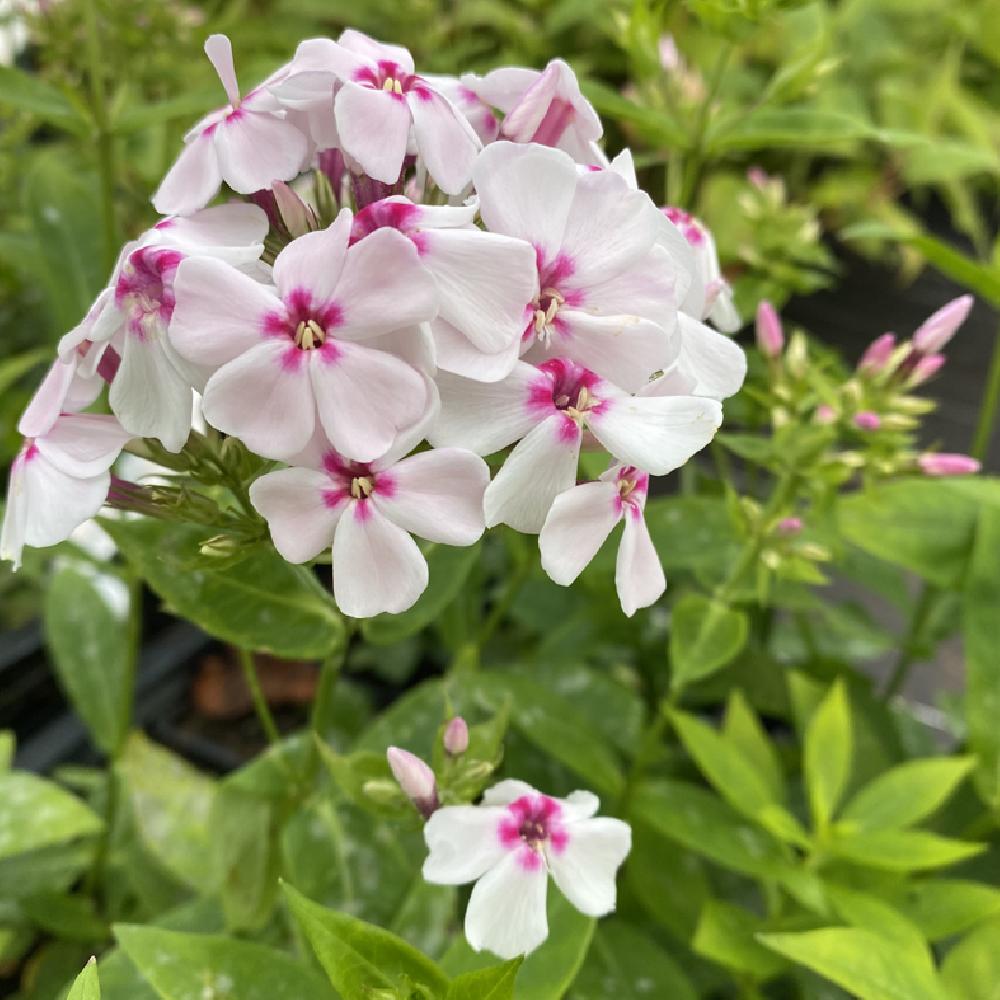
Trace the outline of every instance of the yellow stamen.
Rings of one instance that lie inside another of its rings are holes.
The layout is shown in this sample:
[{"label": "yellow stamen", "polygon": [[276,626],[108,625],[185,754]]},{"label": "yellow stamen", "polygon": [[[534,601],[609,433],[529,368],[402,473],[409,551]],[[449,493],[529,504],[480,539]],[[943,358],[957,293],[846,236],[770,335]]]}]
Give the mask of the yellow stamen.
[{"label": "yellow stamen", "polygon": [[295,336],[295,344],[302,349],[310,350],[320,346],[325,342],[326,332],[314,319],[299,322]]},{"label": "yellow stamen", "polygon": [[362,476],[353,478],[351,485],[351,495],[356,499],[366,499],[371,496],[374,491],[374,485],[370,477]]}]

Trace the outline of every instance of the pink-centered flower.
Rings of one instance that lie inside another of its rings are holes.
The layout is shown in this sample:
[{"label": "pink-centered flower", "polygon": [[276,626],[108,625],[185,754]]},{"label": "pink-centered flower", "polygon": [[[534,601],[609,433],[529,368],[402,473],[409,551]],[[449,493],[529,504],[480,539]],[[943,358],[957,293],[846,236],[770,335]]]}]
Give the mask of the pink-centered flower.
[{"label": "pink-centered flower", "polygon": [[226,263],[210,258],[189,258],[180,263],[174,283],[176,301],[169,333],[174,349],[189,362],[214,372],[205,386],[203,405],[206,420],[267,458],[286,459],[304,450],[319,425],[338,452],[359,461],[372,461],[388,451],[399,433],[419,422],[433,401],[427,377],[388,348],[387,337],[433,318],[437,311],[436,289],[411,240],[390,229],[379,230],[349,247],[353,216],[346,208],[328,229],[306,234],[284,247],[273,265],[274,288],[259,283]]},{"label": "pink-centered flower", "polygon": [[301,43],[286,78],[273,88],[274,95],[289,108],[307,109],[332,102],[338,146],[373,179],[393,185],[399,178],[412,138],[414,148],[439,188],[449,194],[458,194],[467,186],[481,143],[475,131],[449,99],[427,79],[415,73],[413,58],[405,48],[382,44],[356,30],[347,29],[336,42],[317,38]]},{"label": "pink-centered flower", "polygon": [[536,253],[537,285],[532,299],[525,304],[522,350],[533,362],[553,357],[568,357],[632,392],[641,387],[653,373],[668,368],[677,358],[676,326],[679,276],[671,272],[669,256],[657,246],[658,228],[652,203],[643,192],[630,189],[622,177],[610,170],[580,172],[565,152],[541,146],[498,142],[486,147],[475,166],[474,181],[480,200],[481,217],[489,230],[531,243]]},{"label": "pink-centered flower", "polygon": [[600,802],[591,792],[577,791],[562,799],[544,795],[522,781],[505,780],[485,792],[481,805],[447,806],[437,810],[423,827],[429,854],[423,866],[424,879],[435,884],[456,885],[475,882],[465,916],[465,932],[470,945],[476,952],[485,949],[506,960],[535,950],[547,937],[546,897],[549,874],[572,905],[588,916],[601,917],[613,911],[616,903],[616,873],[631,849],[631,828],[618,818],[594,817]]},{"label": "pink-centered flower", "polygon": [[624,528],[618,550],[615,579],[616,587],[624,614],[631,617],[637,609],[651,605],[664,593],[666,582],[661,563],[652,542],[643,515],[648,492],[649,475],[631,466],[614,465],[596,481],[578,485],[556,496],[539,536],[542,566],[553,581],[563,586],[571,585],[597,553],[617,523],[624,520]]},{"label": "pink-centered flower", "polygon": [[581,442],[588,431],[609,453],[623,463],[660,476],[680,466],[710,441],[721,422],[721,406],[717,401],[701,397],[660,395],[631,395],[570,359],[556,358],[536,367],[520,361],[508,377],[495,383],[482,383],[440,374],[441,411],[428,436],[435,445],[463,447],[484,456],[518,442],[484,495],[487,526],[505,523],[523,532],[540,532],[555,497],[575,484]]},{"label": "pink-centered flower", "polygon": [[252,484],[249,495],[255,507],[267,521],[275,547],[291,563],[307,562],[332,545],[334,599],[343,614],[364,619],[383,612],[399,613],[412,606],[428,584],[428,565],[410,533],[434,542],[458,546],[472,545],[483,533],[482,497],[490,474],[481,458],[460,449],[435,449],[398,460],[393,454],[371,463],[354,462],[329,449],[310,468],[292,467],[265,474]]},{"label": "pink-centered flower", "polygon": [[26,439],[11,468],[6,509],[0,539],[0,558],[13,561],[15,568],[19,565],[23,546],[43,547],[56,544],[68,538],[74,529],[97,513],[106,499],[110,484],[109,469],[131,436],[113,416],[68,413],[61,416],[39,436]]},{"label": "pink-centered flower", "polygon": [[205,206],[215,195],[223,181],[237,193],[247,194],[269,187],[276,180],[289,180],[299,173],[310,151],[308,141],[300,129],[286,118],[286,113],[267,89],[274,76],[241,98],[234,67],[231,43],[225,35],[213,34],[206,40],[204,48],[224,87],[229,103],[200,120],[185,137],[185,147],[153,196],[154,207],[163,215],[185,215]]},{"label": "pink-centered flower", "polygon": [[603,134],[603,126],[591,103],[582,95],[575,73],[562,59],[554,59],[541,71],[516,67],[495,69],[480,79],[468,74],[461,80],[484,103],[500,110],[505,115],[500,130],[503,138],[520,143],[536,143],[562,149],[579,163],[586,165],[607,163],[597,144]]},{"label": "pink-centered flower", "polygon": [[470,84],[475,78],[469,79],[435,75],[429,75],[425,77],[431,85],[446,96],[460,112],[476,133],[483,145],[493,142],[500,136],[500,122],[491,106],[479,96]]},{"label": "pink-centered flower", "polygon": [[393,197],[369,205],[355,215],[352,230],[352,243],[382,228],[396,229],[414,242],[422,262],[432,276],[438,292],[439,312],[431,324],[436,350],[436,362],[442,369],[484,381],[493,381],[508,374],[517,360],[524,324],[524,304],[533,296],[536,286],[536,258],[532,246],[522,240],[480,230],[473,223],[479,207],[477,202],[459,207],[417,205],[402,197]]}]

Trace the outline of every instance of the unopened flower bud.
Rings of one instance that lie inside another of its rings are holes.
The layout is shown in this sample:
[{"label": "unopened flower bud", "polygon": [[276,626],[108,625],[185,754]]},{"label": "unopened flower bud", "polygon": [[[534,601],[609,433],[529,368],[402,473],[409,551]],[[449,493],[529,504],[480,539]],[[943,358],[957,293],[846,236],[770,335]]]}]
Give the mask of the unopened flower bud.
[{"label": "unopened flower bud", "polygon": [[828,404],[820,404],[816,409],[814,415],[815,422],[822,425],[828,425],[836,421],[837,414],[833,407]]},{"label": "unopened flower bud", "polygon": [[766,300],[762,300],[758,306],[756,316],[756,338],[759,349],[767,358],[774,358],[781,354],[784,344],[784,339],[781,322],[777,312],[772,304]]},{"label": "unopened flower bud", "polygon": [[893,413],[882,418],[882,428],[886,430],[895,431],[907,431],[916,429],[919,425],[919,421],[913,417],[902,413]]},{"label": "unopened flower bud", "polygon": [[808,347],[805,337],[797,333],[790,338],[785,357],[786,365],[790,373],[796,377],[804,377],[808,367]]},{"label": "unopened flower bud", "polygon": [[468,749],[469,741],[468,725],[461,716],[456,716],[450,720],[444,732],[443,739],[444,748],[450,756],[460,756]]},{"label": "unopened flower bud", "polygon": [[919,357],[916,361],[906,380],[907,387],[913,387],[923,384],[936,374],[943,366],[947,360],[945,355],[940,352]]},{"label": "unopened flower bud", "polygon": [[431,768],[421,759],[408,751],[390,746],[387,751],[387,759],[392,772],[402,790],[425,819],[429,818],[439,806],[435,774]]},{"label": "unopened flower bud", "polygon": [[814,543],[806,543],[799,546],[796,551],[803,558],[813,561],[828,561],[833,557],[830,551],[827,547]]},{"label": "unopened flower bud", "polygon": [[770,178],[764,170],[756,165],[748,169],[747,174],[747,180],[755,187],[762,191],[766,189]]},{"label": "unopened flower bud", "polygon": [[775,529],[777,534],[786,537],[797,535],[803,530],[803,523],[802,519],[796,516],[789,516],[780,520],[777,524]]},{"label": "unopened flower bud", "polygon": [[966,318],[974,302],[973,295],[963,295],[951,301],[925,320],[914,334],[912,340],[914,349],[924,354],[931,354],[940,351],[949,341]]},{"label": "unopened flower bud", "polygon": [[973,474],[980,470],[980,462],[970,456],[956,453],[924,453],[917,458],[917,464],[926,475],[935,476],[949,476]]},{"label": "unopened flower bud", "polygon": [[316,219],[312,211],[289,185],[281,181],[277,181],[272,185],[278,211],[283,222],[290,235],[294,238],[301,236],[317,227]]},{"label": "unopened flower bud", "polygon": [[394,781],[387,779],[371,779],[364,782],[361,791],[367,798],[380,805],[402,804],[403,798],[399,785]]},{"label": "unopened flower bud", "polygon": [[224,558],[234,556],[244,545],[238,537],[228,534],[220,534],[203,542],[199,549],[201,555],[214,558]]},{"label": "unopened flower bud", "polygon": [[853,421],[856,428],[865,431],[874,431],[879,429],[882,424],[882,420],[880,416],[872,411],[865,410],[859,412],[854,416]]},{"label": "unopened flower bud", "polygon": [[877,374],[883,371],[891,359],[896,347],[896,336],[892,333],[885,333],[873,341],[868,347],[857,365],[857,371],[872,374]]},{"label": "unopened flower bud", "polygon": [[671,34],[664,34],[659,38],[658,45],[658,53],[660,65],[664,71],[671,73],[681,68],[683,63],[674,39]]}]

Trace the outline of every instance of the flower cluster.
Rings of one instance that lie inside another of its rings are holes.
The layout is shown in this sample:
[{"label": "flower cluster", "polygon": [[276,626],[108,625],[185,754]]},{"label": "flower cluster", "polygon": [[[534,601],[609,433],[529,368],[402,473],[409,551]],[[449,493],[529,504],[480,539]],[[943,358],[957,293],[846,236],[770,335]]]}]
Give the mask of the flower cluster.
[{"label": "flower cluster", "polygon": [[[122,251],[107,287],[79,326],[63,337],[53,366],[20,422],[26,442],[14,466],[0,552],[17,562],[23,545],[51,545],[100,509],[118,451],[132,438],[152,439],[168,453],[185,450],[196,405],[208,426],[276,465],[250,485],[249,496],[284,559],[306,563],[332,548],[334,597],[343,612],[356,618],[406,610],[428,584],[428,566],[413,537],[467,547],[497,523],[540,535],[543,567],[556,582],[567,585],[581,572],[619,520],[625,521],[615,579],[626,614],[657,600],[666,583],[642,515],[651,476],[669,474],[707,445],[721,423],[721,400],[739,389],[745,373],[744,353],[723,333],[739,326],[708,229],[677,208],[659,209],[638,187],[628,151],[609,162],[598,145],[603,127],[568,65],[556,59],[542,72],[514,67],[455,79],[419,75],[407,51],[348,29],[338,40],[305,40],[290,62],[248,92],[240,91],[228,38],[214,34],[204,44],[227,101],[196,124],[152,200],[164,218]],[[581,448],[607,452],[608,468],[595,482],[577,483]],[[106,390],[109,416],[84,413]],[[508,450],[494,479],[483,458]]]}]

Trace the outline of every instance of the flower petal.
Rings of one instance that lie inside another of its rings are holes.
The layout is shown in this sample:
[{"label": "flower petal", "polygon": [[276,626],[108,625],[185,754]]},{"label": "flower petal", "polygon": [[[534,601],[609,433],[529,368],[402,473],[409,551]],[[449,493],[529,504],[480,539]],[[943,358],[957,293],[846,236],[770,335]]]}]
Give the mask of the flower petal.
[{"label": "flower petal", "polygon": [[235,106],[239,104],[240,94],[234,64],[230,39],[225,34],[211,34],[204,43],[204,50],[216,71],[223,85],[230,103]]},{"label": "flower petal", "polygon": [[556,496],[575,484],[581,437],[579,426],[561,414],[553,414],[541,422],[518,443],[485,493],[484,502],[487,527],[504,522],[520,532],[539,533]]},{"label": "flower petal", "polygon": [[95,476],[79,478],[63,472],[40,454],[25,464],[22,478],[23,500],[26,506],[23,543],[35,547],[44,547],[64,541],[79,525],[97,514],[106,500],[110,484],[110,473],[105,471]]},{"label": "flower petal", "polygon": [[518,359],[520,351],[520,337],[513,341],[504,349],[494,354],[487,354],[480,351],[456,328],[441,318],[437,318],[429,324],[433,335],[437,365],[444,371],[478,382],[496,382],[510,374]]},{"label": "flower petal", "polygon": [[334,599],[343,614],[357,618],[368,618],[381,613],[401,613],[413,605],[427,586],[428,570],[426,562],[415,542],[405,531],[391,522],[370,501],[351,503],[340,518],[336,530],[333,547]]},{"label": "flower petal", "polygon": [[349,209],[342,209],[332,224],[324,230],[307,233],[288,244],[278,255],[274,263],[273,274],[275,283],[282,297],[287,301],[295,290],[307,289],[314,304],[325,303],[332,299],[343,268],[353,216]]},{"label": "flower petal", "polygon": [[219,430],[237,437],[253,451],[266,458],[283,459],[301,451],[310,439],[315,425],[316,407],[308,379],[309,364],[304,352],[290,346],[287,341],[270,341],[258,344],[245,353],[223,365],[209,380],[204,394],[203,407],[206,420]]},{"label": "flower petal", "polygon": [[483,510],[483,493],[489,481],[489,471],[482,459],[468,451],[451,448],[441,448],[416,454],[399,462],[383,475],[392,482],[391,491],[383,494],[381,487],[374,497],[375,505],[391,520],[405,530],[431,541],[452,545],[465,546],[473,544],[485,530]]},{"label": "flower petal", "polygon": [[591,482],[576,486],[557,496],[549,512],[539,537],[542,567],[553,581],[563,586],[569,586],[591,561],[621,517],[621,504],[616,485],[608,482]]},{"label": "flower petal", "polygon": [[[472,891],[465,917],[465,932],[470,945],[476,952],[485,949],[506,960],[531,952],[544,942],[548,934],[546,907],[547,873],[545,864],[536,853],[526,846],[520,850],[512,851],[478,880]],[[536,859],[533,863],[528,855]]]},{"label": "flower petal", "polygon": [[601,817],[583,820],[570,824],[567,829],[568,837],[566,844],[560,851],[550,846],[545,850],[550,871],[557,886],[574,906],[586,915],[598,917],[614,911],[616,900],[615,875],[631,849],[631,830],[627,824],[618,819]]},{"label": "flower petal", "polygon": [[215,132],[215,143],[221,176],[234,191],[248,195],[271,186],[274,181],[288,181],[298,174],[308,153],[309,145],[305,135],[291,122],[270,114],[256,112],[243,107],[235,115],[220,123]]},{"label": "flower petal", "polygon": [[745,353],[731,338],[684,314],[680,314],[680,354],[678,360],[678,369],[695,380],[694,394],[717,399],[728,398],[740,389],[746,374],[747,364]]},{"label": "flower petal", "polygon": [[356,160],[370,177],[388,184],[394,184],[399,177],[406,152],[411,122],[411,111],[403,99],[384,91],[363,87],[352,81],[346,81],[339,91],[334,102],[337,128],[343,150]]},{"label": "flower petal", "polygon": [[721,423],[722,413],[720,404],[715,400],[690,396],[642,396],[614,399],[602,412],[593,414],[588,422],[592,432],[610,453],[622,462],[655,475],[663,475],[681,466],[711,441]]},{"label": "flower petal", "polygon": [[18,432],[25,437],[38,437],[46,433],[53,425],[63,410],[77,411],[91,405],[100,393],[104,383],[100,376],[84,376],[79,374],[75,356],[67,360],[57,358],[50,367],[18,422]]},{"label": "flower petal", "polygon": [[164,178],[152,199],[156,211],[163,215],[186,215],[204,207],[218,191],[222,179],[213,137],[211,133],[197,136],[184,147],[177,159]]},{"label": "flower petal", "polygon": [[304,563],[332,545],[336,526],[349,498],[337,496],[329,475],[312,469],[288,468],[268,473],[254,481],[249,490],[251,502],[268,523],[271,537],[276,549],[289,563]]},{"label": "flower petal", "polygon": [[404,47],[388,44],[377,40],[356,29],[347,28],[340,35],[336,44],[347,53],[354,54],[374,63],[381,61],[392,61],[406,74],[412,74],[414,70],[414,62],[409,50]]},{"label": "flower petal", "polygon": [[625,519],[625,526],[617,557],[615,582],[622,608],[625,614],[631,617],[637,609],[651,605],[662,595],[667,586],[661,562],[650,537],[646,523],[640,511],[632,507]]},{"label": "flower petal", "polygon": [[[636,315],[668,328],[675,327],[674,317],[690,280],[690,271],[683,270],[663,246],[656,245],[637,263],[623,272],[591,285],[586,290],[586,311],[598,315]],[[660,216],[667,225],[671,225],[665,217]]]},{"label": "flower petal", "polygon": [[423,878],[434,884],[459,885],[478,879],[502,859],[507,850],[502,844],[498,834],[499,823],[507,814],[506,809],[498,807],[459,805],[440,808],[430,818],[424,827],[424,836],[429,852],[423,867]]},{"label": "flower petal", "polygon": [[407,102],[412,116],[417,149],[427,168],[428,172],[441,190],[450,195],[460,194],[469,183],[476,160],[482,145],[475,131],[453,104],[441,93],[429,86],[413,88],[407,96]]},{"label": "flower petal", "polygon": [[97,476],[105,471],[112,465],[124,446],[134,435],[122,428],[118,420],[109,415],[91,414],[63,414],[52,428],[35,442],[38,449],[48,462],[67,475],[81,479]]},{"label": "flower petal", "polygon": [[191,251],[200,250],[222,258],[235,265],[255,260],[260,257],[269,227],[267,216],[261,208],[252,204],[233,202],[207,207],[187,217],[177,216],[162,220],[147,234],[150,242],[168,244]]},{"label": "flower petal", "polygon": [[505,779],[495,784],[485,791],[481,801],[488,806],[505,806],[525,795],[536,795],[538,791],[525,782],[515,779]]}]

